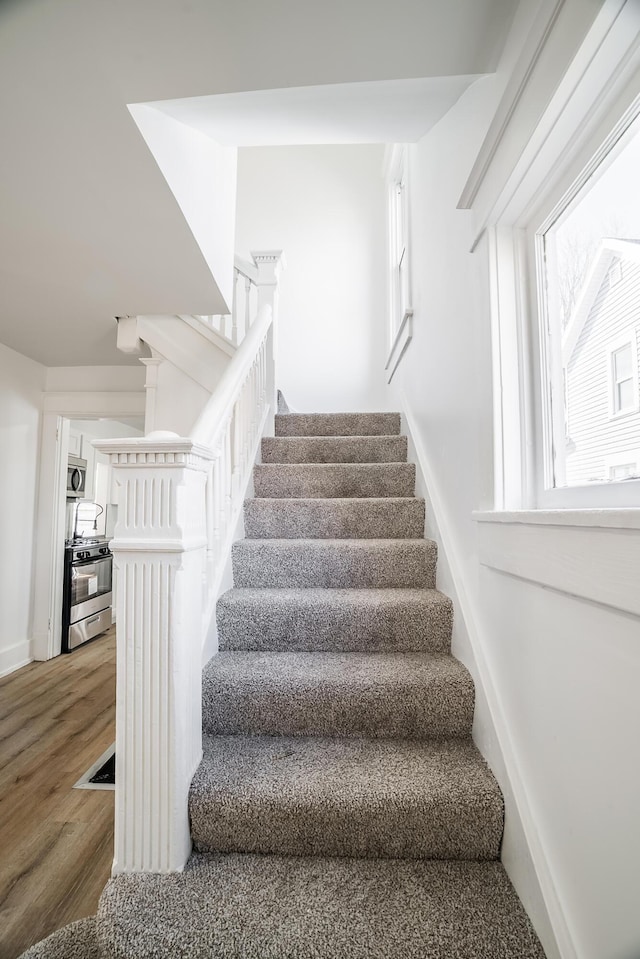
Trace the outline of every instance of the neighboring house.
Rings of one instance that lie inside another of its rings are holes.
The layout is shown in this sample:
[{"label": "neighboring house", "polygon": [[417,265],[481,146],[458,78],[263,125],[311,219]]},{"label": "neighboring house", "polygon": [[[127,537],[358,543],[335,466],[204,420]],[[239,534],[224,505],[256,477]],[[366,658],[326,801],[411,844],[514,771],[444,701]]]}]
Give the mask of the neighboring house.
[{"label": "neighboring house", "polygon": [[602,241],[565,334],[563,344],[565,385],[566,459],[566,481],[568,485],[621,480],[640,476],[640,409],[638,385],[639,375],[640,317],[640,239],[606,239]]}]

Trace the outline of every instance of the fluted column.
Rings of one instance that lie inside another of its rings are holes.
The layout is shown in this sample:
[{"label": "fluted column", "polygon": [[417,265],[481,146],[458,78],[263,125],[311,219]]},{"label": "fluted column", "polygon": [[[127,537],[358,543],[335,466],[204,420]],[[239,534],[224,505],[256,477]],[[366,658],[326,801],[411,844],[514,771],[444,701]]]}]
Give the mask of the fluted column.
[{"label": "fluted column", "polygon": [[166,872],[182,870],[191,850],[187,805],[189,785],[202,753],[201,722],[201,649],[203,637],[203,604],[202,587],[207,545],[205,486],[212,451],[170,433],[155,433],[143,438],[96,442],[96,448],[109,455],[119,492],[118,519],[111,547],[118,581],[117,622],[116,791],[114,874],[133,871]]}]

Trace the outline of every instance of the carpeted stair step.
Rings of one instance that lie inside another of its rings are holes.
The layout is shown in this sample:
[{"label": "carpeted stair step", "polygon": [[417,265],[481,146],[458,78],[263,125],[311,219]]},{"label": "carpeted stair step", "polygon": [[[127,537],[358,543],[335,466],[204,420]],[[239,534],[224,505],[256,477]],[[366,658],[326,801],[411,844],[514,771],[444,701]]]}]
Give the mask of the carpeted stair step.
[{"label": "carpeted stair step", "polygon": [[224,593],[217,602],[218,639],[221,650],[373,652],[448,652],[450,647],[453,612],[450,598],[433,589],[323,589],[301,588],[243,589],[235,588]]},{"label": "carpeted stair step", "polygon": [[254,488],[256,497],[283,498],[287,497],[314,498],[325,497],[334,498],[357,497],[412,497],[415,490],[415,465],[406,463],[356,464],[306,464],[259,464],[254,467]]},{"label": "carpeted stair step", "polygon": [[503,801],[498,785],[470,739],[436,741],[384,740],[332,738],[204,735],[204,757],[194,777],[189,799],[192,838],[199,851],[270,853],[287,855],[488,860],[498,858],[503,825]]},{"label": "carpeted stair step", "polygon": [[161,955],[188,959],[284,959],[290,957],[332,959],[545,959],[544,952],[500,862],[435,862],[421,861],[293,858],[274,856],[193,854],[184,871],[167,875],[123,874],[109,881],[101,899],[98,914],[98,934],[105,959],[158,959]]},{"label": "carpeted stair step", "polygon": [[262,463],[348,463],[407,462],[407,436],[392,436],[274,437],[262,438]]},{"label": "carpeted stair step", "polygon": [[387,436],[400,434],[401,425],[399,413],[328,413],[323,414],[275,414],[275,436],[367,436],[376,435]]},{"label": "carpeted stair step", "polygon": [[378,588],[434,587],[437,552],[436,544],[430,540],[418,539],[339,540],[289,539],[251,540],[244,539],[233,544],[232,553],[234,582],[237,587],[267,588],[271,587]]},{"label": "carpeted stair step", "polygon": [[217,735],[249,734],[327,736],[414,739],[463,737],[470,735],[473,717],[474,685],[469,673],[461,663],[449,655],[415,654],[300,653],[221,652],[205,668],[203,678],[203,726],[206,732]]},{"label": "carpeted stair step", "polygon": [[102,955],[99,949],[96,926],[96,917],[92,916],[68,924],[33,946],[21,955],[18,959],[101,959]]},{"label": "carpeted stair step", "polygon": [[412,497],[403,497],[312,499],[303,498],[295,499],[270,498],[262,497],[245,501],[244,508],[245,535],[249,538],[419,538],[424,535],[425,511],[425,500]]}]

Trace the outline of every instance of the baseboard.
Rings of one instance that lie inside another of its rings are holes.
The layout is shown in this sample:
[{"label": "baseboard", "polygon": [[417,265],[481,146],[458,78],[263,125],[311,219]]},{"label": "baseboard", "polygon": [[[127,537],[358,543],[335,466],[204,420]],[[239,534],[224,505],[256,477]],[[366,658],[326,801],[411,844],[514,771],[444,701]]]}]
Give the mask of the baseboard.
[{"label": "baseboard", "polygon": [[406,425],[411,453],[415,455],[417,487],[423,486],[438,532],[440,554],[445,555],[456,596],[450,596],[454,603],[456,615],[463,621],[490,716],[524,837],[547,915],[549,929],[555,940],[556,954],[562,959],[578,959],[578,952],[558,892],[549,860],[530,805],[503,705],[484,652],[484,646],[475,610],[466,588],[462,565],[435,477],[402,388],[398,387],[396,391]]},{"label": "baseboard", "polygon": [[34,660],[31,640],[24,640],[4,650],[0,650],[0,678],[1,678],[28,664]]}]

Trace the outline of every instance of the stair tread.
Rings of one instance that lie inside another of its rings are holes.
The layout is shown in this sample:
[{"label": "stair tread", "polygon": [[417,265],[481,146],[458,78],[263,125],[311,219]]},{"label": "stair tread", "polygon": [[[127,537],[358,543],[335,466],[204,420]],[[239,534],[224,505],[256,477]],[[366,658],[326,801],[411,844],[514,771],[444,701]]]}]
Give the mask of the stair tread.
[{"label": "stair tread", "polygon": [[132,959],[153,959],[163,954],[202,959],[224,956],[230,959],[278,959],[307,956],[317,959],[482,959],[545,959],[530,922],[500,863],[295,858],[274,856],[193,854],[183,873],[167,875],[121,875],[109,881],[99,905],[98,928],[106,957],[127,955]]},{"label": "stair tread", "polygon": [[419,651],[426,648],[444,652],[449,649],[452,621],[452,604],[449,598],[435,589],[421,588],[236,588],[224,592],[218,601],[217,614],[221,649],[282,649],[354,651]]},{"label": "stair tread", "polygon": [[206,731],[219,734],[256,733],[294,735],[368,736],[384,738],[418,738],[470,735],[473,714],[474,694],[473,682],[465,667],[450,655],[427,653],[414,654],[311,652],[221,652],[208,663],[203,675],[203,724]]},{"label": "stair tread", "polygon": [[365,463],[314,463],[269,463],[257,464],[254,468],[254,485],[256,497],[289,498],[303,497],[308,498],[347,498],[353,496],[358,498],[391,496],[400,497],[412,497],[415,491],[415,464],[403,462]]},{"label": "stair tread", "polygon": [[392,684],[425,686],[445,678],[464,679],[465,683],[471,680],[466,667],[451,655],[435,653],[395,653],[283,652],[230,651],[217,653],[204,668],[204,677],[215,677],[218,682],[233,685],[242,681],[291,684],[309,689],[328,683],[352,687],[356,685],[365,689]]},{"label": "stair tread", "polygon": [[425,511],[425,499],[414,497],[328,497],[307,498],[260,497],[246,500],[244,504],[245,528],[247,538],[419,538],[424,534]]},{"label": "stair tread", "polygon": [[275,736],[203,736],[204,757],[194,777],[189,795],[193,839],[200,849],[302,855],[331,855],[455,859],[497,859],[503,824],[503,804],[499,787],[471,739],[427,741]]},{"label": "stair tread", "polygon": [[407,462],[407,436],[395,435],[339,436],[287,436],[262,438],[262,463],[290,463],[323,462],[351,463],[364,462]]},{"label": "stair tread", "polygon": [[234,581],[237,586],[272,587],[296,586],[337,587],[429,587],[435,586],[435,571],[437,547],[433,541],[425,539],[298,539],[247,539],[235,541],[232,550]]},{"label": "stair tread", "polygon": [[276,436],[353,436],[386,435],[400,435],[401,422],[400,413],[333,413],[297,414],[275,414],[275,432]]}]

